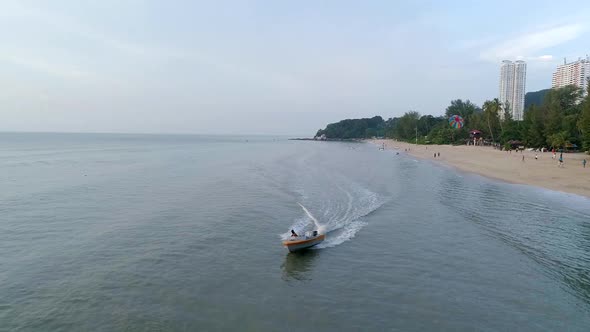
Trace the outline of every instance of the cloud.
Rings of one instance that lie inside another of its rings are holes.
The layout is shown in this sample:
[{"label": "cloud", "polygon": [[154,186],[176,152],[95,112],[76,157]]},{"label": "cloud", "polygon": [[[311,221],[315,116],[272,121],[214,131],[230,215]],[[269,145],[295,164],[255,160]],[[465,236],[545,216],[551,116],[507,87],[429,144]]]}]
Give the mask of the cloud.
[{"label": "cloud", "polygon": [[23,54],[17,55],[11,54],[13,55],[4,55],[0,56],[0,61],[5,61],[23,67],[51,75],[65,78],[76,79],[87,77],[91,75],[91,73],[76,67],[63,64],[60,64],[49,62],[39,58],[34,58]]},{"label": "cloud", "polygon": [[523,35],[512,38],[493,46],[485,47],[480,53],[480,59],[496,63],[505,59],[524,59],[531,60],[548,61],[552,59],[552,55],[547,55],[537,56],[536,54],[552,47],[557,46],[576,39],[581,36],[581,34],[587,30],[587,26],[580,23],[568,24],[527,33]]},{"label": "cloud", "polygon": [[[550,62],[553,60],[553,56],[551,55],[542,55],[540,56],[517,56],[513,58],[516,60],[523,60],[529,62],[540,62],[542,63],[546,62]],[[512,59],[510,58],[504,58],[507,59]]]}]

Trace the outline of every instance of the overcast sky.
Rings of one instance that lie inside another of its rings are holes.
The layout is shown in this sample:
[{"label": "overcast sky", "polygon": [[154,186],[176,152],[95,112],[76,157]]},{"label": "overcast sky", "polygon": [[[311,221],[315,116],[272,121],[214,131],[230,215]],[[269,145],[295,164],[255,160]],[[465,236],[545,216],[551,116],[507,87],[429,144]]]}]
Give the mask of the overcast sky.
[{"label": "overcast sky", "polygon": [[499,66],[502,59],[523,59],[528,62],[527,92],[550,87],[552,70],[566,57],[571,61],[590,53],[590,2],[586,1],[469,1],[279,1],[98,1],[0,1],[0,131],[133,132],[225,134],[311,134],[328,123],[351,117],[398,116],[411,109],[424,114],[442,114],[452,98],[469,99],[479,104],[498,95]]}]

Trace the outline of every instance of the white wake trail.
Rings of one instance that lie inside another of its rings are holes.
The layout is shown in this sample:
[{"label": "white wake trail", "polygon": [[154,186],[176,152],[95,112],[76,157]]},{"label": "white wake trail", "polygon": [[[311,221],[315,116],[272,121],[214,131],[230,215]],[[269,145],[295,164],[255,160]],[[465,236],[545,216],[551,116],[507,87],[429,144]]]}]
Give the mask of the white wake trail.
[{"label": "white wake trail", "polygon": [[324,227],[320,225],[319,221],[307,210],[307,208],[300,203],[298,203],[300,206],[311,220],[313,221],[315,226],[320,234],[323,234],[324,232]]}]

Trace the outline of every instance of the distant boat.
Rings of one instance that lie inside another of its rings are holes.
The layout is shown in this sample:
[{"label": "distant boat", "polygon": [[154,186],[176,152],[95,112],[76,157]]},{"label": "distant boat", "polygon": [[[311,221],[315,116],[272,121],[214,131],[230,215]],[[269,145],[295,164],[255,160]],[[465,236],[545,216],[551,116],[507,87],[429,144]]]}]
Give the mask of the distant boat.
[{"label": "distant boat", "polygon": [[293,252],[309,248],[314,246],[324,241],[325,237],[325,234],[319,234],[318,231],[311,231],[313,232],[308,232],[303,236],[293,236],[288,239],[283,241],[283,245],[291,252]]}]

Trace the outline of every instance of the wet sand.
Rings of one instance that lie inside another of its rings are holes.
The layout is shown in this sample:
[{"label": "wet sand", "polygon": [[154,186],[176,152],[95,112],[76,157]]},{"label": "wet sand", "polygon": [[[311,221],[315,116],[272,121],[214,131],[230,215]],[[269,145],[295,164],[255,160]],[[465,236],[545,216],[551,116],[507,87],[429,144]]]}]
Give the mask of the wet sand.
[{"label": "wet sand", "polygon": [[[409,149],[408,153],[416,158],[428,159],[455,167],[460,170],[471,172],[484,176],[514,183],[537,186],[549,189],[582,195],[590,198],[590,156],[582,153],[564,153],[564,167],[558,167],[559,152],[556,159],[552,159],[552,152],[538,153],[530,151],[516,152],[499,151],[490,147],[437,145],[417,145],[391,140],[371,140],[372,143],[379,145],[385,144],[386,149],[396,149],[405,153],[405,149]],[[583,158],[589,161],[584,169],[582,163]],[[434,158],[434,153],[440,153],[440,157]],[[536,153],[539,158],[534,159]]]}]

